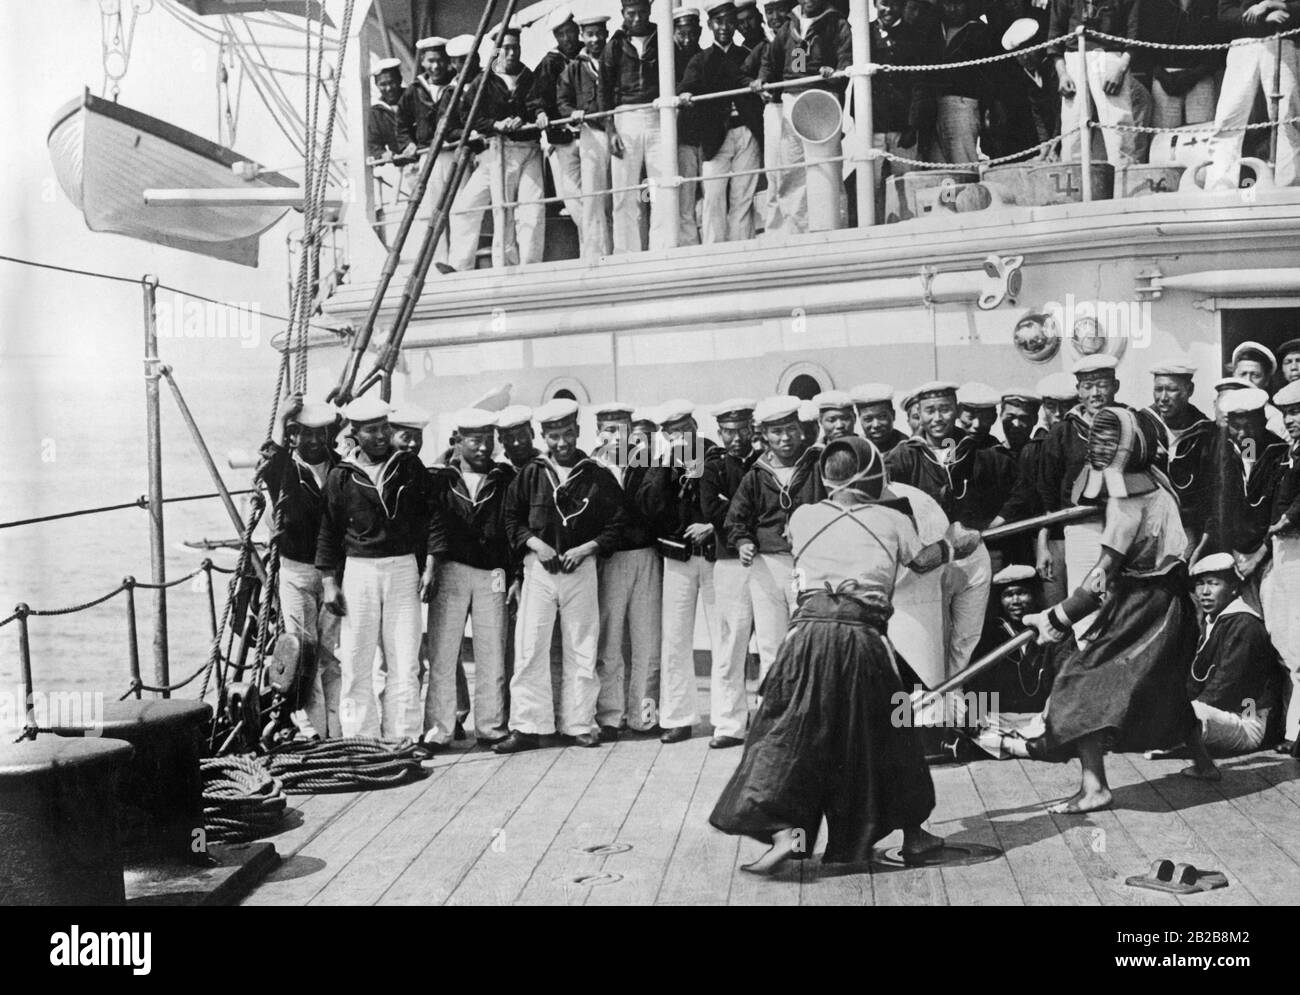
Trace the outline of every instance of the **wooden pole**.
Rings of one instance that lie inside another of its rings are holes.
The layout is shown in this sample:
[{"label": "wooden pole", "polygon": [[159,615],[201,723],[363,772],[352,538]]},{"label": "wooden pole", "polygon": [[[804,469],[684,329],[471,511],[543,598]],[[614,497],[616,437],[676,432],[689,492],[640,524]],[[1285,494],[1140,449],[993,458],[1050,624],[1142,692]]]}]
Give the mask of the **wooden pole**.
[{"label": "wooden pole", "polygon": [[161,450],[160,401],[159,381],[161,374],[161,364],[157,353],[156,292],[159,282],[156,276],[146,275],[142,280],[145,339],[145,369],[147,421],[148,507],[150,523],[151,581],[157,586],[154,592],[154,624],[153,647],[155,683],[162,688],[170,684],[167,614],[166,574]]},{"label": "wooden pole", "polygon": [[1082,80],[1075,80],[1076,90],[1076,102],[1079,113],[1078,129],[1081,146],[1080,154],[1081,170],[1082,198],[1085,203],[1092,200],[1091,147],[1091,133],[1090,129],[1091,103],[1085,29],[1081,26],[1077,29],[1079,64]]},{"label": "wooden pole", "polygon": [[[876,161],[867,157],[873,147],[874,129],[871,77],[854,75],[851,80],[854,109],[854,134],[858,149],[854,156],[858,227],[870,227],[876,225]],[[853,66],[869,65],[871,59],[868,8],[868,0],[849,0],[849,24],[851,33]]]},{"label": "wooden pole", "polygon": [[[659,97],[661,101],[669,101],[676,96],[675,49],[672,15],[674,0],[662,0],[654,6],[658,8],[657,33]],[[680,198],[688,195],[694,198],[695,186],[691,184],[689,192],[682,186],[658,186],[651,184],[651,240],[653,244],[656,221],[661,225],[665,238],[664,248],[675,248],[678,244],[678,219],[680,215]],[[677,108],[663,105],[659,111],[660,147],[660,172],[666,184],[678,175],[678,145]]]}]

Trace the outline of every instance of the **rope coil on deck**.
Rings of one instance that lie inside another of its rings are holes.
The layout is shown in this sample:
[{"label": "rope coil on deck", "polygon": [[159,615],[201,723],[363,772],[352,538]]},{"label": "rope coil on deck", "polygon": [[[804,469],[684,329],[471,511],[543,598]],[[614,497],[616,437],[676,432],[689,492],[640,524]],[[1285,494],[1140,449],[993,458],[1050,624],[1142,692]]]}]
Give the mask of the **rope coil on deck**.
[{"label": "rope coil on deck", "polygon": [[421,753],[417,744],[391,742],[363,737],[351,737],[326,741],[293,743],[275,750],[264,759],[270,774],[283,783],[285,793],[303,794],[352,791],[400,785],[424,776],[420,763]]},{"label": "rope coil on deck", "polygon": [[203,793],[204,823],[208,842],[248,842],[275,830],[283,821],[287,808],[287,799],[282,784],[254,758],[227,756],[204,759],[200,765],[204,781]]}]

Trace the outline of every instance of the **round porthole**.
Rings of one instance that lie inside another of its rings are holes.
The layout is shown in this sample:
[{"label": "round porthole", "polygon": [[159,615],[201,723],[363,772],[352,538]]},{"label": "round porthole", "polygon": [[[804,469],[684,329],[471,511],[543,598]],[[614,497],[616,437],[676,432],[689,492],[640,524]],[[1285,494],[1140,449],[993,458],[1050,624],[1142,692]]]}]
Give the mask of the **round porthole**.
[{"label": "round porthole", "polygon": [[1050,311],[1030,310],[1019,317],[1013,331],[1013,342],[1018,352],[1029,361],[1035,363],[1045,363],[1052,359],[1060,348],[1060,329],[1055,317]]}]

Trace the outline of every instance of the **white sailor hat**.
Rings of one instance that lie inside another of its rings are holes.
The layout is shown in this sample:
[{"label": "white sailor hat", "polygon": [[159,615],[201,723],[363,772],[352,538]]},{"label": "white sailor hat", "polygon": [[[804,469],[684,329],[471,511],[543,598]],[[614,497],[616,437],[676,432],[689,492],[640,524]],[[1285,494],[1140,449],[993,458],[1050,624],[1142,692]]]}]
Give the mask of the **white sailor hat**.
[{"label": "white sailor hat", "polygon": [[423,409],[413,405],[403,405],[393,409],[389,414],[388,419],[391,426],[423,430],[430,423],[430,415]]},{"label": "white sailor hat", "polygon": [[755,399],[738,397],[729,399],[714,405],[711,412],[719,426],[751,422],[756,404]]},{"label": "white sailor hat", "polygon": [[633,405],[628,403],[614,400],[593,405],[593,414],[598,422],[609,421],[630,421],[632,414],[635,409]]},{"label": "white sailor hat", "polygon": [[960,387],[957,394],[958,402],[961,407],[973,409],[996,409],[1001,399],[999,393],[989,385],[977,382],[969,382]]},{"label": "white sailor hat", "polygon": [[522,405],[512,405],[504,408],[497,415],[496,424],[499,429],[504,430],[531,423],[533,416],[533,412],[529,407]]},{"label": "white sailor hat", "polygon": [[1234,348],[1231,357],[1231,362],[1234,367],[1242,359],[1256,358],[1267,366],[1267,375],[1272,376],[1277,366],[1277,361],[1272,351],[1262,344],[1257,342],[1248,340],[1241,343]]},{"label": "white sailor hat", "polygon": [[925,383],[914,389],[913,395],[917,401],[932,397],[949,396],[956,400],[958,388],[956,383],[935,380]]},{"label": "white sailor hat", "polygon": [[801,422],[814,422],[818,420],[820,415],[820,411],[817,405],[811,400],[804,400],[799,403],[797,410],[797,419]]},{"label": "white sailor hat", "polygon": [[790,395],[776,395],[764,399],[758,402],[754,409],[754,419],[759,425],[781,423],[797,417],[801,403],[798,398]]},{"label": "white sailor hat", "polygon": [[578,17],[577,22],[580,27],[584,27],[607,24],[610,19],[609,15],[601,15],[591,14],[584,16]]},{"label": "white sailor hat", "polygon": [[1218,379],[1213,386],[1216,392],[1232,391],[1250,388],[1254,386],[1251,382],[1237,377],[1228,376]]},{"label": "white sailor hat", "polygon": [[1114,356],[1107,354],[1095,354],[1078,359],[1073,366],[1072,373],[1077,377],[1100,372],[1109,372],[1113,374],[1118,365],[1118,359]]},{"label": "white sailor hat", "polygon": [[446,42],[446,53],[451,58],[462,58],[468,56],[474,48],[474,35],[463,34],[454,37]]},{"label": "white sailor hat", "polygon": [[705,13],[711,18],[719,14],[727,12],[729,10],[735,10],[737,5],[731,0],[714,0],[714,2],[706,3],[704,6]]},{"label": "white sailor hat", "polygon": [[892,385],[881,383],[864,383],[850,389],[849,394],[854,404],[860,406],[878,404],[893,404],[894,392]]},{"label": "white sailor hat", "polygon": [[1036,407],[1041,405],[1042,397],[1038,394],[1028,390],[1018,388],[1005,391],[1001,394],[1000,401],[1003,405],[1010,403]]},{"label": "white sailor hat", "polygon": [[999,571],[992,577],[992,585],[997,586],[1003,586],[1015,583],[1021,583],[1037,579],[1038,574],[1034,566],[1023,564],[1010,564]]},{"label": "white sailor hat", "polygon": [[456,412],[453,417],[454,425],[462,432],[481,432],[494,428],[497,423],[497,415],[492,412],[476,408],[466,408]]},{"label": "white sailor hat", "polygon": [[351,423],[359,424],[387,418],[391,412],[390,406],[376,396],[364,396],[351,402],[345,407],[343,412],[346,419]]},{"label": "white sailor hat", "polygon": [[1041,379],[1036,386],[1037,392],[1045,399],[1056,401],[1077,401],[1077,385],[1074,377],[1068,373],[1058,372],[1049,375]]},{"label": "white sailor hat", "polygon": [[1189,575],[1193,577],[1207,574],[1222,573],[1236,573],[1234,560],[1231,554],[1223,552],[1206,555],[1195,562],[1189,569]]},{"label": "white sailor hat", "polygon": [[377,76],[386,71],[394,69],[400,70],[402,63],[399,58],[387,58],[372,61],[370,68],[370,75],[373,77]]},{"label": "white sailor hat", "polygon": [[547,27],[553,32],[557,30],[566,24],[575,22],[575,18],[571,9],[567,6],[562,5],[553,10],[549,15],[547,19]]},{"label": "white sailor hat", "polygon": [[[794,7],[798,0],[763,0],[762,5],[765,9],[772,6],[781,7]],[[737,0],[736,7],[749,6],[754,0]]]},{"label": "white sailor hat", "polygon": [[[450,42],[447,39],[440,36],[431,36],[417,40],[415,45],[417,52],[437,48],[449,49]],[[460,36],[469,39],[472,43],[472,36]],[[451,54],[448,49],[448,54]]]},{"label": "white sailor hat", "polygon": [[1196,368],[1188,362],[1176,359],[1156,364],[1150,368],[1150,373],[1154,376],[1179,376],[1189,378],[1195,376]]},{"label": "white sailor hat", "polygon": [[579,408],[578,402],[568,398],[556,398],[535,409],[535,417],[543,429],[553,425],[561,425],[577,419]]},{"label": "white sailor hat", "polygon": [[831,410],[852,410],[854,402],[852,397],[847,392],[839,390],[828,390],[818,394],[812,399],[819,413]]},{"label": "white sailor hat", "polygon": [[1279,389],[1273,396],[1273,404],[1279,408],[1289,407],[1295,405],[1300,405],[1300,380],[1296,380]]},{"label": "white sailor hat", "polygon": [[659,413],[657,408],[653,406],[646,406],[632,411],[632,419],[633,425],[642,424],[650,425],[657,430],[659,423]]},{"label": "white sailor hat", "polygon": [[902,393],[898,403],[899,407],[906,412],[915,405],[919,403],[919,393],[915,390],[906,393]]},{"label": "white sailor hat", "polygon": [[292,421],[302,427],[311,428],[330,426],[336,423],[338,416],[338,411],[333,405],[323,402],[305,401]]},{"label": "white sailor hat", "polygon": [[1019,18],[1012,22],[1002,36],[1001,43],[1004,50],[1009,52],[1020,48],[1033,40],[1039,30],[1039,23],[1032,18]]},{"label": "white sailor hat", "polygon": [[691,401],[679,398],[666,401],[658,407],[659,423],[666,426],[692,418],[694,414],[695,406]]},{"label": "white sailor hat", "polygon": [[1268,402],[1268,394],[1261,389],[1252,386],[1228,392],[1219,400],[1219,409],[1226,414],[1249,413],[1263,410]]},{"label": "white sailor hat", "polygon": [[671,16],[671,20],[675,22],[681,19],[693,19],[698,22],[700,19],[700,13],[698,9],[691,7],[679,7],[672,10]]}]

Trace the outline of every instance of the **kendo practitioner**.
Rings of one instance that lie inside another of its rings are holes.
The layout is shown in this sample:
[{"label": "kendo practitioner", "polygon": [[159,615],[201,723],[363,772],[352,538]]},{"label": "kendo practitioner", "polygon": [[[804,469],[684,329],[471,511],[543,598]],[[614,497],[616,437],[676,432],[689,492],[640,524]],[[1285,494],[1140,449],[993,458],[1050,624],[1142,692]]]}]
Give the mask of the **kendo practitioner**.
[{"label": "kendo practitioner", "polygon": [[1184,528],[1190,543],[1199,544],[1213,513],[1213,485],[1217,429],[1215,422],[1192,404],[1190,399],[1194,391],[1194,368],[1188,364],[1173,361],[1153,366],[1153,402],[1150,408],[1163,426],[1167,462],[1162,466],[1175,489]]},{"label": "kendo practitioner", "polygon": [[457,721],[456,673],[467,616],[472,622],[475,675],[473,713],[476,738],[480,744],[493,745],[507,736],[508,640],[508,601],[518,600],[519,566],[505,528],[506,496],[516,471],[507,463],[494,462],[496,414],[476,409],[463,409],[453,416],[461,439],[457,456],[433,471],[428,555],[422,584],[429,604],[430,677],[425,699],[424,742],[429,745],[445,745],[454,737]]},{"label": "kendo practitioner", "polygon": [[1166,749],[1186,741],[1195,761],[1183,774],[1214,781],[1222,776],[1205,750],[1200,726],[1186,693],[1188,661],[1195,655],[1196,615],[1186,588],[1186,543],[1172,486],[1154,464],[1160,444],[1160,426],[1152,414],[1111,405],[1095,413],[1090,425],[1086,470],[1080,492],[1081,500],[1105,502],[1099,559],[1070,597],[1047,610],[1024,617],[1043,643],[1056,643],[1082,628],[1076,647],[1066,649],[1059,657],[1043,734],[1027,743],[1032,758],[1058,760],[1078,755],[1082,770],[1080,789],[1071,797],[1049,807],[1050,813],[1077,814],[1109,807],[1112,800],[1104,769],[1104,752]]},{"label": "kendo practitioner", "polygon": [[1288,700],[1283,733],[1288,749],[1300,736],[1300,613],[1295,611],[1296,592],[1300,590],[1300,380],[1293,380],[1274,395],[1274,404],[1281,410],[1288,435],[1288,451],[1278,455],[1278,480],[1273,489],[1268,531],[1271,544],[1271,564],[1261,583],[1261,604],[1272,642],[1289,674],[1287,684]]},{"label": "kendo practitioner", "polygon": [[561,120],[569,115],[561,111],[559,103],[559,86],[561,77],[582,50],[580,27],[568,7],[558,7],[548,18],[556,46],[546,53],[535,67],[533,81],[527,99],[528,112],[542,133],[543,156],[548,164],[556,196],[563,198],[565,207],[577,230],[580,249],[584,237],[583,212],[580,151],[576,130]]},{"label": "kendo practitioner", "polygon": [[339,711],[341,679],[339,657],[340,617],[324,608],[324,582],[315,565],[317,540],[324,506],[324,487],[329,474],[339,461],[329,438],[340,417],[333,405],[305,400],[295,393],[281,404],[270,442],[264,447],[257,476],[266,483],[273,510],[271,517],[279,555],[278,598],[286,630],[314,648],[315,669],[305,705],[306,728],[302,730],[306,737],[336,738],[342,734]]},{"label": "kendo practitioner", "polygon": [[[601,687],[596,710],[601,742],[616,742],[624,726],[643,733],[656,727],[661,659],[662,564],[656,549],[656,536],[651,517],[642,510],[637,498],[653,461],[648,439],[631,434],[633,405],[614,401],[596,405],[595,413],[600,443],[591,456],[607,470],[621,489],[624,526],[612,550],[597,563],[600,632],[597,661]],[[625,654],[625,643],[630,649],[630,661]]]},{"label": "kendo practitioner", "polygon": [[908,437],[895,427],[894,391],[891,385],[880,383],[869,383],[856,386],[848,392],[855,407],[861,434],[871,442],[885,456]]},{"label": "kendo practitioner", "polygon": [[510,685],[510,735],[491,749],[504,754],[539,748],[540,736],[553,734],[556,724],[550,665],[551,638],[558,609],[563,643],[563,674],[560,733],[579,747],[599,747],[596,711],[600,685],[596,662],[599,636],[599,614],[596,557],[614,552],[626,525],[622,492],[609,470],[578,448],[578,405],[570,399],[555,399],[536,410],[548,453],[529,462],[518,473],[507,495],[506,526],[515,554],[523,558],[524,574],[518,615],[515,668]]},{"label": "kendo practitioner", "polygon": [[[762,103],[756,95],[746,94],[723,100],[707,101],[691,109],[700,142],[703,197],[703,244],[744,240],[754,237],[754,200],[758,179],[758,174],[710,180],[716,174],[757,170],[762,165],[763,129]],[[686,98],[727,90],[742,89],[751,81],[742,68],[749,51],[735,40],[736,12],[731,0],[719,0],[706,6],[714,44],[692,58],[679,82],[679,97]]]},{"label": "kendo practitioner", "polygon": [[894,585],[901,565],[919,571],[936,569],[951,557],[946,542],[923,547],[908,512],[909,505],[889,492],[882,457],[866,439],[846,435],[821,449],[817,474],[828,497],[796,508],[788,521],[800,596],[793,624],[761,686],[762,701],[740,763],[710,815],[710,824],[726,834],[751,836],[771,848],[743,870],[768,875],[789,858],[805,859],[814,852],[822,818],[829,824],[824,863],[865,863],[875,843],[897,829],[903,830],[903,861],[916,862],[943,844],[921,827],[935,801],[919,732],[911,721],[899,721],[899,705],[916,685],[915,677],[893,650],[887,634]]},{"label": "kendo practitioner", "polygon": [[759,453],[752,446],[754,399],[736,397],[720,403],[713,411],[722,447],[707,454],[698,490],[703,517],[712,527],[716,560],[712,569],[717,637],[713,645],[710,692],[710,712],[714,733],[709,746],[728,749],[744,741],[748,716],[745,670],[749,640],[754,629],[755,607],[749,587],[749,567],[741,562],[726,525],[731,500]]},{"label": "kendo practitioner", "polygon": [[[342,735],[419,740],[422,721],[419,691],[421,564],[428,544],[430,475],[416,454],[392,447],[387,404],[371,396],[352,401],[344,411],[358,446],[329,471],[314,564],[323,576],[325,608],[342,617],[339,654],[342,684],[339,715]],[[377,649],[382,652],[387,672],[381,707],[372,682]]]},{"label": "kendo practitioner", "polygon": [[663,743],[677,743],[689,738],[697,719],[693,640],[697,602],[702,601],[711,645],[718,646],[713,574],[717,543],[712,522],[706,516],[700,494],[706,459],[720,452],[717,444],[700,436],[692,403],[678,398],[661,405],[659,415],[667,453],[646,471],[636,496],[637,512],[648,520],[662,564],[662,621],[660,650],[659,715]]}]

